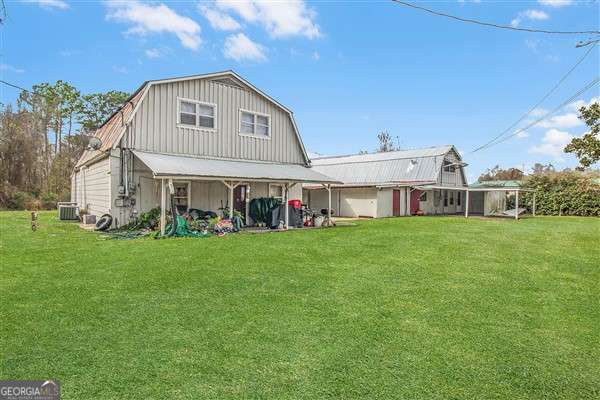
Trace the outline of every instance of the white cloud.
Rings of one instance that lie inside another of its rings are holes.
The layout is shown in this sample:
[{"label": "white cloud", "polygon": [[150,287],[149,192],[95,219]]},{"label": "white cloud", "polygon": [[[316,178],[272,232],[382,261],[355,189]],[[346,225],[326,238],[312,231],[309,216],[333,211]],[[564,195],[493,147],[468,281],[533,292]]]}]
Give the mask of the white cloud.
[{"label": "white cloud", "polygon": [[4,63],[0,63],[0,71],[11,72],[17,73],[20,74],[25,72],[25,70],[21,68],[18,68],[8,64]]},{"label": "white cloud", "polygon": [[238,61],[248,60],[251,61],[265,61],[267,58],[265,54],[266,50],[262,45],[254,42],[243,33],[239,33],[231,35],[226,38],[223,52],[225,57],[231,59]]},{"label": "white cloud", "polygon": [[312,58],[316,61],[320,60],[320,54],[316,51],[315,50],[312,54]]},{"label": "white cloud", "polygon": [[535,154],[539,154],[553,157],[556,160],[561,161],[564,153],[563,148],[570,142],[574,136],[567,132],[554,129],[550,129],[545,134],[540,145],[530,147],[529,153]]},{"label": "white cloud", "polygon": [[122,74],[126,74],[128,73],[128,69],[126,67],[122,66],[113,66],[112,68],[114,72],[116,72]]},{"label": "white cloud", "polygon": [[534,108],[529,114],[530,116],[537,117],[541,117],[547,114],[548,112],[548,110],[541,108]]},{"label": "white cloud", "polygon": [[577,113],[573,112],[554,116],[548,119],[542,121],[535,126],[545,128],[549,128],[564,129],[571,128],[583,125],[583,121],[580,120]]},{"label": "white cloud", "polygon": [[511,26],[518,27],[523,20],[545,20],[549,19],[549,15],[543,11],[539,10],[535,10],[529,9],[530,10],[525,10],[518,13],[517,17],[511,21]]},{"label": "white cloud", "polygon": [[212,28],[217,30],[226,31],[233,31],[241,29],[241,24],[229,15],[225,13],[215,9],[204,6],[199,6],[199,10],[209,22]]},{"label": "white cloud", "polygon": [[545,6],[553,7],[557,8],[570,5],[573,3],[573,0],[538,0],[538,3]]},{"label": "white cloud", "polygon": [[567,109],[578,112],[581,107],[589,107],[591,104],[600,102],[600,97],[592,97],[587,103],[585,100],[581,99],[571,103],[567,106]]},{"label": "white cloud", "polygon": [[160,58],[162,55],[162,53],[160,49],[156,48],[152,48],[150,49],[146,49],[144,52],[147,58],[153,59],[156,58]]},{"label": "white cloud", "polygon": [[62,0],[21,0],[25,3],[37,4],[41,7],[49,9],[59,9],[63,10],[69,8],[69,4],[66,2]]},{"label": "white cloud", "polygon": [[246,1],[216,0],[216,5],[221,10],[234,12],[247,22],[262,25],[265,30],[273,37],[305,36],[310,39],[317,38],[321,35],[319,27],[315,22],[316,14],[312,9],[308,8],[303,0],[291,0],[283,2],[250,0]]},{"label": "white cloud", "polygon": [[526,138],[529,137],[529,133],[526,131],[517,131],[516,133],[516,137],[520,139]]},{"label": "white cloud", "polygon": [[143,4],[136,0],[129,1],[109,1],[107,4],[110,10],[106,19],[129,23],[133,25],[126,33],[144,36],[149,33],[172,33],[178,38],[182,46],[196,51],[200,46],[202,42],[200,35],[201,30],[200,25],[190,18],[178,14],[173,10],[164,4]]}]

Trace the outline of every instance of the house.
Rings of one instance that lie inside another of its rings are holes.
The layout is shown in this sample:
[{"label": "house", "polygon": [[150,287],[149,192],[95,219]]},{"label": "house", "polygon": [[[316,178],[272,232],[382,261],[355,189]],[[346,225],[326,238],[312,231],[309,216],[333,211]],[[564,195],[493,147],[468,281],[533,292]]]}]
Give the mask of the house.
[{"label": "house", "polygon": [[[312,161],[313,169],[343,183],[328,185],[331,189],[332,206],[337,216],[350,217],[371,217],[375,218],[421,214],[454,214],[463,212],[465,191],[467,186],[464,169],[466,165],[453,145],[378,153],[314,158]],[[327,208],[328,189],[314,184],[306,184],[303,191],[303,200],[313,209]]]},{"label": "house", "polygon": [[[465,215],[496,216],[508,216],[518,218],[519,212],[506,210],[510,207],[518,210],[523,204],[519,202],[519,195],[523,192],[532,192],[532,214],[535,215],[535,201],[536,195],[535,190],[524,188],[522,181],[514,180],[494,180],[478,182],[469,185],[468,192],[469,205]],[[519,211],[524,212],[525,208]]]},{"label": "house", "polygon": [[95,133],[94,147],[86,150],[77,163],[72,176],[72,200],[93,215],[112,214],[114,227],[125,224],[132,218],[157,206],[162,208],[161,224],[164,229],[165,211],[169,206],[167,193],[171,194],[180,213],[192,208],[215,211],[231,206],[248,218],[249,200],[260,197],[278,197],[287,204],[287,199],[301,199],[301,184],[329,184],[337,182],[312,168],[295,121],[291,111],[232,71],[213,73],[144,82],[133,94]]}]

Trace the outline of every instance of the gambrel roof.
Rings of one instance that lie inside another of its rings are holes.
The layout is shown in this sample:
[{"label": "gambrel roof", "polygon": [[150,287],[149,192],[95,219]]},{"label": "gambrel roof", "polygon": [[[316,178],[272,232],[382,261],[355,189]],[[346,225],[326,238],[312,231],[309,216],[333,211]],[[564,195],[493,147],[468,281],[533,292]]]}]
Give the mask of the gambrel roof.
[{"label": "gambrel roof", "polygon": [[440,146],[418,149],[404,150],[378,153],[312,158],[312,165],[315,170],[342,182],[347,186],[378,186],[394,184],[424,184],[437,182],[445,157],[449,152],[454,152],[460,161],[460,156],[453,145]]},{"label": "gambrel roof", "polygon": [[124,104],[96,130],[93,136],[99,138],[102,142],[100,150],[86,150],[79,160],[76,165],[76,169],[100,157],[102,157],[111,149],[116,147],[123,136],[127,126],[133,118],[150,87],[153,85],[199,79],[211,79],[223,84],[239,87],[253,91],[261,96],[281,109],[289,115],[293,128],[299,143],[307,166],[310,162],[297,126],[294,119],[292,111],[250,83],[233,71],[229,70],[220,72],[156,80],[145,81]]}]

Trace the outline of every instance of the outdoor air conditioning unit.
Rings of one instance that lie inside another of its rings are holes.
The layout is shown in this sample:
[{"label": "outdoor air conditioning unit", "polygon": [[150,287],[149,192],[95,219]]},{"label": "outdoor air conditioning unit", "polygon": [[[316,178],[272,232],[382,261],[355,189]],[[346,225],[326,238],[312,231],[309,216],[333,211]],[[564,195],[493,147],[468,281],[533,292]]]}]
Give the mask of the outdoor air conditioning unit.
[{"label": "outdoor air conditioning unit", "polygon": [[76,203],[66,202],[58,202],[59,220],[79,220],[79,210]]}]

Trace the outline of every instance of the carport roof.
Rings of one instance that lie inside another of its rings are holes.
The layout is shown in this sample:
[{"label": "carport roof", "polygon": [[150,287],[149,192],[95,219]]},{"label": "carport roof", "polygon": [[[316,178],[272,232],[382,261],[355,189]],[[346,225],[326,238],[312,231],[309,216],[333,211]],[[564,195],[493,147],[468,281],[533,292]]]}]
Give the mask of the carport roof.
[{"label": "carport roof", "polygon": [[303,165],[249,161],[203,158],[187,156],[151,153],[133,150],[134,154],[151,170],[156,178],[165,177],[199,178],[220,180],[227,179],[257,181],[272,181],[314,183],[336,184],[340,182]]}]

